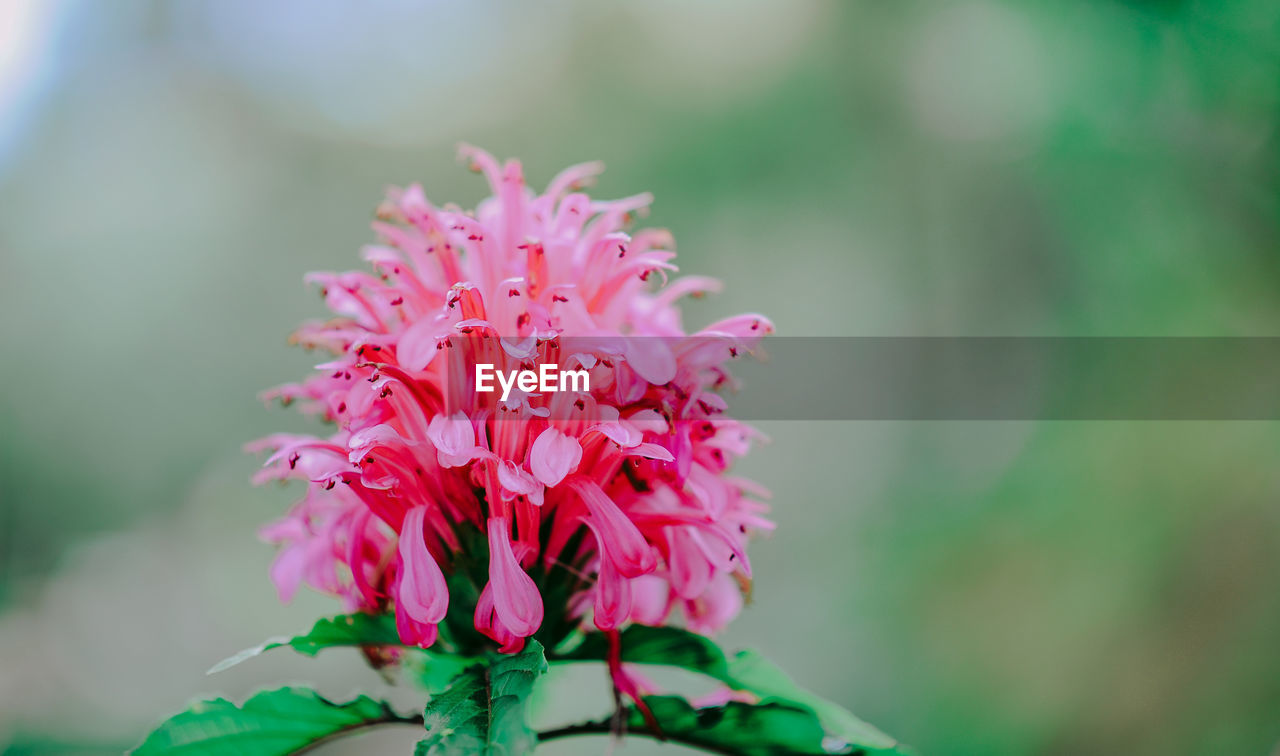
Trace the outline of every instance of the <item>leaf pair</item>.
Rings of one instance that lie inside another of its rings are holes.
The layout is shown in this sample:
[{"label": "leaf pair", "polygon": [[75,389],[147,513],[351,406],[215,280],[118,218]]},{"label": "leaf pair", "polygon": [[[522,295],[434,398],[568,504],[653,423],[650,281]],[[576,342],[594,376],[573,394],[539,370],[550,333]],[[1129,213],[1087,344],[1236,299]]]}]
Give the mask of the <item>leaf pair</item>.
[{"label": "leaf pair", "polygon": [[[865,750],[834,742],[825,736],[822,726],[810,710],[786,704],[770,703],[754,704],[731,702],[722,706],[695,709],[685,699],[674,696],[651,696],[643,699],[662,726],[666,739],[686,745],[732,756],[826,756],[836,754],[871,753]],[[576,735],[608,732],[612,721],[605,720],[543,733],[543,739]],[[628,709],[626,726],[636,733],[643,733],[646,725],[640,711]]]},{"label": "leaf pair", "polygon": [[[611,733],[618,721],[589,722],[537,733],[526,724],[527,703],[537,680],[549,667],[543,645],[531,639],[523,653],[481,659],[401,647],[408,663],[432,694],[422,716],[406,716],[365,696],[339,705],[308,689],[288,687],[256,694],[240,707],[224,699],[201,702],[161,724],[134,753],[138,756],[211,755],[284,756],[368,727],[395,723],[425,726],[426,732],[416,749],[416,756],[520,755],[530,753],[539,742],[563,737]],[[752,650],[728,656],[707,637],[676,628],[633,626],[621,634],[622,661],[629,663],[674,666],[706,675],[759,700],[754,703],[734,701],[721,706],[697,708],[676,696],[650,696],[643,699],[658,721],[666,739],[732,756],[824,756],[830,754],[908,754],[896,741],[834,703],[799,688],[784,672]],[[268,650],[286,646],[309,656],[331,647],[400,647],[392,617],[357,614],[319,620],[306,635],[273,639],[220,662],[210,672],[220,671]],[[601,661],[607,658],[608,639],[594,632],[565,652],[550,655],[551,663]],[[651,735],[639,711],[631,707],[621,714],[633,735]]]},{"label": "leaf pair", "polygon": [[[523,754],[533,751],[538,735],[527,726],[525,708],[535,681],[547,668],[542,645],[532,640],[523,653],[496,658],[491,665],[476,664],[465,669],[447,688],[430,699],[422,716],[407,716],[396,713],[388,705],[363,696],[339,705],[308,689],[291,687],[257,693],[240,707],[224,699],[200,702],[163,723],[133,752],[134,756],[175,756],[195,754],[214,756],[280,756],[305,750],[328,740],[377,725],[401,723],[426,726],[426,737],[416,746],[416,756],[483,756],[487,754]],[[272,641],[261,648],[269,648],[296,644]],[[244,652],[231,659],[248,658],[254,654]]]},{"label": "leaf pair", "polygon": [[[774,702],[809,712],[817,718],[831,748],[843,743],[867,753],[893,753],[901,748],[897,741],[833,702],[801,688],[781,669],[753,650],[743,650],[729,658],[710,638],[677,628],[634,625],[623,632],[621,640],[622,660],[629,663],[675,666],[711,677],[736,690],[749,692],[766,702]],[[601,634],[589,634],[573,649],[552,659],[556,661],[599,661],[605,658],[609,641]]]}]

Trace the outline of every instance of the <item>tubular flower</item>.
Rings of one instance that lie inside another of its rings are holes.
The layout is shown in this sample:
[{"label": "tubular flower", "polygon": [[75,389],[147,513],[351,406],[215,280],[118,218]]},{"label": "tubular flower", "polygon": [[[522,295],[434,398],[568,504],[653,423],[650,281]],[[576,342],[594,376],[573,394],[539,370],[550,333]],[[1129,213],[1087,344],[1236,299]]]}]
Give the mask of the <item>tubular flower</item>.
[{"label": "tubular flower", "polygon": [[[373,272],[313,273],[335,318],[306,324],[295,335],[296,342],[331,354],[312,378],[267,393],[333,425],[329,437],[276,434],[251,446],[272,453],[257,479],[302,479],[308,490],[287,516],[261,532],[281,549],[271,574],[284,601],[303,585],[340,597],[348,610],[394,611],[402,641],[426,647],[447,627],[453,642],[466,645],[457,617],[478,642],[513,652],[542,630],[553,643],[582,621],[609,632],[629,622],[663,624],[680,615],[691,628],[713,632],[737,615],[751,571],[744,551],[749,534],[773,527],[764,517],[763,490],[727,472],[753,441],[752,429],[727,417],[718,390],[730,380],[724,363],[753,348],[773,327],[762,315],[736,316],[690,334],[683,330],[677,300],[718,288],[715,280],[693,277],[668,280],[675,252],[665,231],[625,231],[650,195],[600,202],[578,191],[602,166],[583,164],[559,173],[542,195],[527,188],[519,162],[500,163],[482,151],[464,147],[461,154],[487,178],[493,193],[472,213],[430,203],[419,185],[390,192],[373,227],[381,242],[362,251]],[[589,383],[555,393],[514,389],[500,400],[475,390],[468,371],[479,362],[512,371],[541,361],[586,370]]]}]

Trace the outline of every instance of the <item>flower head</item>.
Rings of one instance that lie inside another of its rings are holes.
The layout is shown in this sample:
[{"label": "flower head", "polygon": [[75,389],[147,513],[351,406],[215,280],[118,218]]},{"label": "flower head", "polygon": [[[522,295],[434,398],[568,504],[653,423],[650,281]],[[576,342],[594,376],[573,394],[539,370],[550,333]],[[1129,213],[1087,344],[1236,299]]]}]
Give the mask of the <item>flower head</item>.
[{"label": "flower head", "polygon": [[[394,611],[403,641],[431,645],[446,617],[467,616],[480,634],[510,652],[548,624],[567,629],[581,619],[609,631],[631,621],[660,625],[679,612],[693,629],[712,631],[730,620],[743,604],[739,588],[751,576],[745,550],[747,535],[769,528],[759,487],[727,474],[732,462],[748,450],[752,429],[727,417],[718,390],[729,379],[724,363],[753,347],[773,326],[760,315],[738,316],[686,335],[676,303],[681,296],[715,290],[717,282],[696,276],[667,281],[674,268],[670,235],[658,230],[624,231],[651,200],[649,195],[599,202],[577,190],[602,169],[598,164],[577,165],[556,176],[542,195],[528,189],[517,161],[504,163],[468,146],[461,152],[488,180],[493,192],[473,213],[431,204],[418,185],[390,192],[373,226],[382,242],[362,251],[375,272],[311,273],[337,318],[303,325],[295,340],[332,354],[311,379],[269,393],[333,424],[329,437],[274,435],[256,446],[273,451],[259,479],[304,479],[308,491],[287,517],[263,530],[264,538],[282,547],[271,576],[286,601],[302,583],[342,598],[349,610]],[[573,365],[591,374],[589,387],[553,393],[516,390],[503,401],[477,392],[468,372],[478,362],[511,369],[547,361]]]}]

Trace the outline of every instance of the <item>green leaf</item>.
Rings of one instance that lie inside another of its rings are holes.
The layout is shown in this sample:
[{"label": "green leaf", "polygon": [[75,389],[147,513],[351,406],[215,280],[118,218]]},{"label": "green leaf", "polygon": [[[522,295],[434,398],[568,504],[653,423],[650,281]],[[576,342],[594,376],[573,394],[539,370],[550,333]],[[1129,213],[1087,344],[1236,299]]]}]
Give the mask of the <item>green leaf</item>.
[{"label": "green leaf", "polygon": [[343,704],[337,704],[308,689],[286,687],[256,694],[240,707],[223,698],[199,702],[160,725],[132,753],[136,756],[181,755],[224,756],[282,756],[296,752],[320,741],[362,728],[380,724],[401,722],[416,723],[418,718],[398,716],[387,704],[362,696]]},{"label": "green leaf", "polygon": [[463,669],[477,662],[478,658],[435,651],[406,646],[400,642],[393,614],[378,614],[356,613],[318,620],[305,635],[274,637],[257,646],[242,651],[220,662],[209,670],[208,675],[220,672],[274,648],[289,647],[302,654],[314,656],[324,649],[339,647],[401,647],[406,653],[402,661],[411,678],[428,691],[440,691]]},{"label": "green leaf", "polygon": [[[827,756],[831,754],[855,754],[857,750],[848,744],[831,742],[814,713],[806,708],[775,702],[756,704],[733,702],[720,706],[695,709],[684,699],[672,696],[651,696],[644,699],[658,721],[667,740],[731,756]],[[612,721],[604,720],[543,733],[544,740],[573,735],[609,733]],[[638,710],[629,707],[626,712],[626,724],[630,734],[653,736]]]},{"label": "green leaf", "polygon": [[488,666],[475,665],[457,676],[445,691],[431,698],[423,715],[428,734],[417,746],[415,756],[464,756],[494,754],[513,756],[530,753],[536,745],[537,737],[526,722],[527,701],[535,682],[547,669],[543,646],[535,640],[530,640],[525,650],[519,654],[499,656]]},{"label": "green leaf", "polygon": [[892,752],[900,746],[897,741],[839,705],[800,687],[781,669],[754,650],[745,650],[737,653],[729,663],[729,676],[732,687],[748,691],[764,698],[796,704],[812,710],[830,735],[845,742],[872,749]]},{"label": "green leaf", "polygon": [[209,670],[208,675],[220,672],[272,649],[288,646],[302,654],[314,656],[324,649],[333,647],[402,645],[397,632],[393,615],[357,613],[318,620],[307,634],[292,637],[284,636],[274,637],[257,646],[242,651],[220,662]]},{"label": "green leaf", "polygon": [[[622,660],[626,662],[675,666],[698,672],[728,683],[729,668],[724,652],[709,638],[679,628],[633,625],[622,632],[621,639]],[[552,661],[601,661],[606,660],[609,646],[607,637],[602,633],[588,633],[579,644],[566,653],[554,655]]]},{"label": "green leaf", "polygon": [[[824,730],[814,713],[806,709],[781,703],[751,704],[732,701],[724,706],[696,709],[680,697],[654,696],[644,699],[662,727],[666,737],[688,744],[742,756],[777,756],[781,754],[813,754],[846,753],[852,749],[828,750],[823,748]],[[644,727],[643,717],[633,709],[628,718],[628,727],[638,731]]]},{"label": "green leaf", "polygon": [[[710,638],[678,628],[634,625],[622,632],[621,649],[623,662],[674,666],[707,675],[735,689],[749,692],[764,699],[808,709],[817,715],[828,736],[866,749],[891,753],[900,746],[897,741],[833,702],[800,688],[780,669],[755,651],[745,650],[729,658]],[[600,661],[606,658],[609,643],[602,633],[590,633],[578,645],[566,653],[554,657],[554,661]]]}]

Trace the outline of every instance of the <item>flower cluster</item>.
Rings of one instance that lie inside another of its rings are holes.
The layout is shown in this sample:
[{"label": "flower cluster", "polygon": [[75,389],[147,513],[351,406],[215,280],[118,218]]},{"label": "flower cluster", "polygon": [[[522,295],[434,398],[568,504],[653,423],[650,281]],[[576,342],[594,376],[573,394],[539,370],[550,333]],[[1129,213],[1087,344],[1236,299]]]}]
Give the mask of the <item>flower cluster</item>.
[{"label": "flower cluster", "polygon": [[[277,434],[252,446],[273,452],[258,479],[302,479],[307,493],[285,518],[263,529],[265,539],[282,546],[271,575],[285,601],[303,584],[342,598],[348,610],[394,611],[402,640],[425,647],[435,642],[440,624],[464,611],[469,625],[508,652],[518,649],[552,617],[612,630],[627,622],[663,624],[679,613],[691,630],[714,632],[738,613],[751,571],[744,549],[750,533],[769,528],[759,487],[728,474],[732,462],[750,448],[752,429],[725,416],[720,389],[728,379],[725,362],[754,347],[773,326],[762,316],[744,314],[686,335],[676,301],[717,288],[716,281],[692,276],[668,281],[674,255],[667,232],[623,230],[652,200],[647,194],[610,202],[594,200],[578,190],[601,169],[597,163],[575,166],[558,175],[540,196],[526,186],[519,162],[500,163],[482,151],[464,147],[462,155],[486,176],[493,192],[473,213],[430,203],[419,185],[390,192],[373,226],[382,242],[362,250],[375,272],[312,273],[336,318],[302,326],[295,340],[333,354],[314,377],[268,394],[320,416],[336,428],[329,437]],[[476,361],[517,368],[537,359],[573,364],[592,373],[588,391],[521,394],[499,402],[468,389],[462,372]],[[574,345],[574,337],[589,337],[591,346]]]}]

